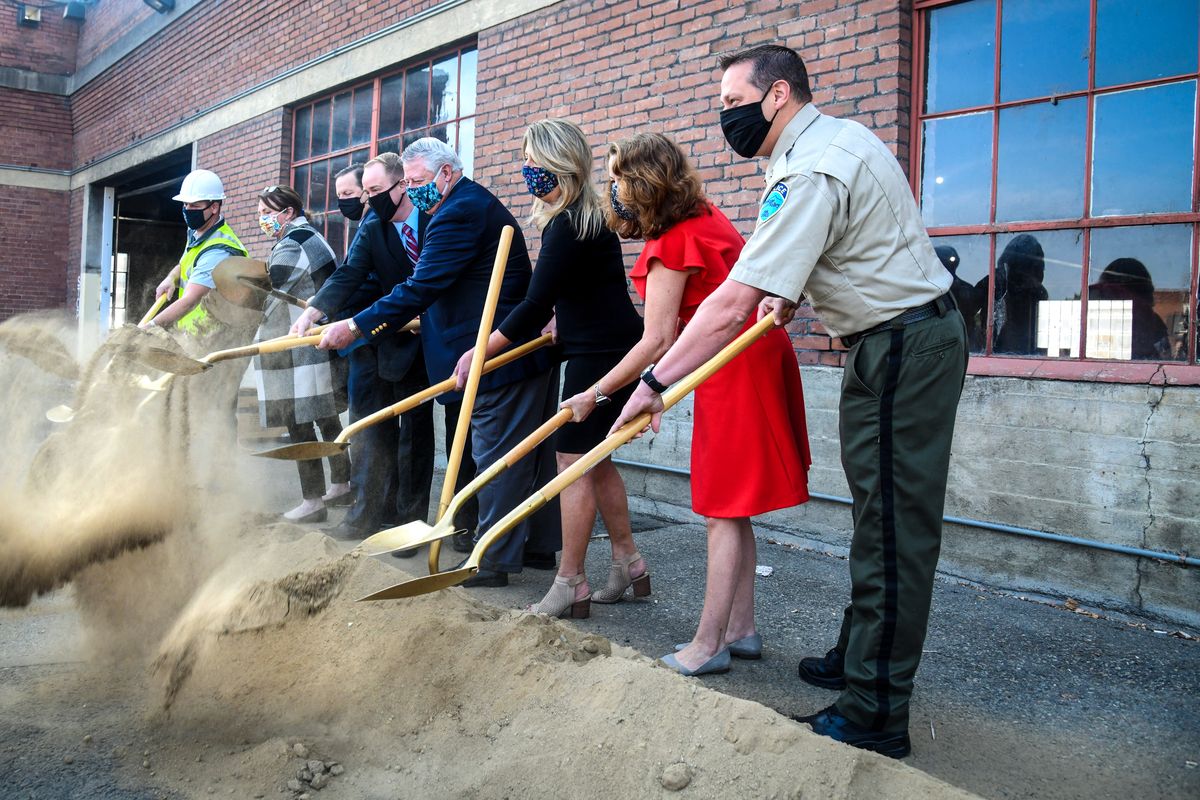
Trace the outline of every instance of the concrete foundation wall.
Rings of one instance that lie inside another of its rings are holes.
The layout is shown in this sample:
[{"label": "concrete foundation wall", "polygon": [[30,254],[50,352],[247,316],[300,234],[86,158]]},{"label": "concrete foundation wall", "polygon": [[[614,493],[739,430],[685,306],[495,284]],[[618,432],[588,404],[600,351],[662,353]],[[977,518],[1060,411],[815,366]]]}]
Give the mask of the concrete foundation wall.
[{"label": "concrete foundation wall", "polygon": [[[1200,390],[1194,387],[1119,385],[968,376],[958,415],[945,514],[1166,552],[1200,554],[1200,492],[1196,478],[1200,464]],[[1200,626],[1200,569],[958,525],[946,525],[941,570],[1002,588],[1074,598],[1088,604]],[[803,373],[813,463],[810,490],[843,498],[849,495],[839,455],[836,409],[842,370],[807,366]],[[848,548],[852,524],[849,506],[815,499],[801,508],[777,512],[756,520],[760,525],[837,549]],[[631,444],[618,453],[618,458],[686,469],[689,465],[691,406],[686,403],[667,414],[662,433]],[[668,516],[690,515],[688,481],[684,476],[626,467],[628,488],[641,510]]]}]

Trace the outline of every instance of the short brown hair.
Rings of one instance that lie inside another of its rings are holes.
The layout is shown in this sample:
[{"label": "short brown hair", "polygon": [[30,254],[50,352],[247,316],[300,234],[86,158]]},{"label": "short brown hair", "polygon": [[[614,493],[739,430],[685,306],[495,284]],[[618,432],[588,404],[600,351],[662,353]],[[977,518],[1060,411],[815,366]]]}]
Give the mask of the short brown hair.
[{"label": "short brown hair", "polygon": [[608,226],[623,238],[655,239],[683,220],[697,216],[708,209],[699,175],[677,143],[665,135],[654,133],[644,133],[609,144],[609,167],[614,177],[618,179],[618,200],[637,216],[632,221],[618,217],[611,207],[605,209]]},{"label": "short brown hair", "polygon": [[290,186],[285,185],[269,186],[259,194],[258,199],[274,211],[281,211],[289,208],[294,210],[295,217],[305,216],[303,202],[296,190]]},{"label": "short brown hair", "polygon": [[723,72],[738,63],[751,62],[751,71],[749,83],[765,93],[777,81],[782,80],[788,83],[792,94],[803,103],[812,102],[812,96],[808,73],[800,54],[789,48],[778,45],[761,45],[745,51],[723,56],[718,61]]},{"label": "short brown hair", "polygon": [[[398,180],[404,178],[404,169],[400,154],[392,152],[381,152],[375,157],[369,160],[363,165],[364,169],[374,164],[379,164],[383,166],[387,175],[393,179]],[[359,175],[361,185],[362,175]]]}]

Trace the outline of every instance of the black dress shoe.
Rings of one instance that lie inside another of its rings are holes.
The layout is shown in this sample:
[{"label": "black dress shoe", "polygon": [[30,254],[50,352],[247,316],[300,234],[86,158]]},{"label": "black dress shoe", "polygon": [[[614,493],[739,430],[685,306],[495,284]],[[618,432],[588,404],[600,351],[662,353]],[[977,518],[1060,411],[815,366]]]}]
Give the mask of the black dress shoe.
[{"label": "black dress shoe", "polygon": [[908,756],[911,752],[911,743],[907,731],[877,731],[857,724],[849,720],[833,705],[812,715],[791,717],[796,721],[810,725],[814,732],[852,746],[871,751],[893,758],[898,759]]},{"label": "black dress shoe", "polygon": [[344,541],[359,540],[364,539],[375,532],[374,528],[365,528],[361,526],[342,522],[341,524],[324,529],[325,533],[333,538]]},{"label": "black dress shoe", "polygon": [[554,553],[524,551],[522,562],[524,567],[542,570],[553,570],[557,568],[556,558]]},{"label": "black dress shoe", "polygon": [[824,657],[804,657],[799,663],[798,669],[799,677],[806,682],[817,687],[836,690],[842,690],[846,688],[846,682],[844,676],[844,655],[835,647],[828,651]]},{"label": "black dress shoe", "polygon": [[474,541],[471,533],[466,531],[460,531],[451,535],[451,547],[455,552],[464,553],[471,553],[474,548]]},{"label": "black dress shoe", "polygon": [[503,587],[509,585],[509,580],[508,573],[481,568],[475,575],[467,579],[460,585],[467,588],[480,587]]}]

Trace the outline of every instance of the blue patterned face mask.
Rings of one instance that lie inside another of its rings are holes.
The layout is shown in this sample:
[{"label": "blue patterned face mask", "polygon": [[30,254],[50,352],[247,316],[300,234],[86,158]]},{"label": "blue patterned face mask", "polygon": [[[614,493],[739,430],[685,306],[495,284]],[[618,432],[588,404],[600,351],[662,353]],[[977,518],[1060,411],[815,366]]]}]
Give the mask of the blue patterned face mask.
[{"label": "blue patterned face mask", "polygon": [[525,165],[522,169],[522,174],[528,190],[534,197],[543,198],[559,186],[559,180],[555,174],[541,167]]},{"label": "blue patterned face mask", "polygon": [[407,193],[410,200],[419,211],[427,213],[442,200],[443,196],[436,184],[436,177],[428,183],[421,186],[408,188]]},{"label": "blue patterned face mask", "polygon": [[619,218],[629,221],[633,221],[637,219],[636,214],[622,204],[618,198],[618,187],[616,181],[611,182],[610,199],[613,210]]}]

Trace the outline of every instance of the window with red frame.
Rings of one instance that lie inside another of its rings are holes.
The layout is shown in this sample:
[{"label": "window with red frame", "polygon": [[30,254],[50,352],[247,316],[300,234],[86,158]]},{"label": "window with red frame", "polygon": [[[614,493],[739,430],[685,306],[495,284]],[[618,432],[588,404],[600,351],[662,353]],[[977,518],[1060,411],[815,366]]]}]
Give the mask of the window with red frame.
[{"label": "window with red frame", "polygon": [[352,237],[351,225],[338,212],[334,178],[339,171],[353,163],[363,163],[381,152],[398,152],[420,137],[433,136],[449,143],[457,151],[469,176],[472,171],[475,135],[477,52],[473,44],[405,65],[402,69],[350,87],[293,108],[292,182],[305,204],[311,223],[326,236],[335,252],[343,255]]},{"label": "window with red frame", "polygon": [[1196,363],[1197,232],[1200,190],[1197,175],[1197,85],[1200,74],[1200,4],[1195,0],[917,0],[913,174],[925,222],[942,259],[955,272],[954,293],[967,321],[972,353],[1032,358],[1175,362]]}]

